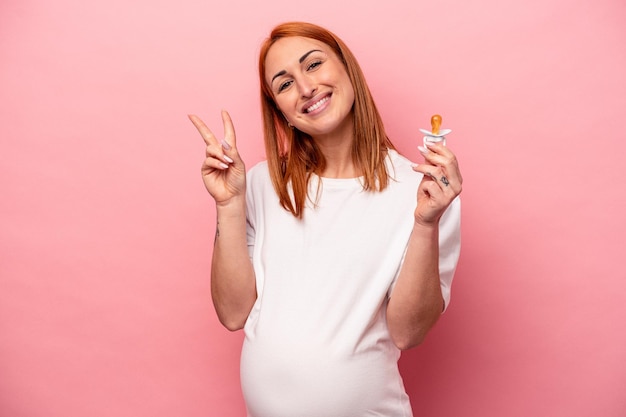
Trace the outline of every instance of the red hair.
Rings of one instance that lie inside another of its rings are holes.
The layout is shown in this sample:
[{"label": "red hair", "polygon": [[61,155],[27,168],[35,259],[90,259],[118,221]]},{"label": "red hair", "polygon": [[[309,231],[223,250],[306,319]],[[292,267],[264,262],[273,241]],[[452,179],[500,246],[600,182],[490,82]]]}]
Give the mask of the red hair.
[{"label": "red hair", "polygon": [[[355,94],[355,99],[353,107],[354,139],[352,153],[353,161],[363,175],[363,189],[370,191],[382,191],[388,185],[389,177],[385,167],[385,159],[388,149],[395,149],[385,132],[383,123],[361,69],[355,57],[342,40],[331,32],[317,25],[301,22],[289,22],[276,26],[261,46],[259,61],[259,72],[266,155],[271,179],[282,206],[298,218],[302,218],[307,196],[308,185],[311,174],[319,174],[324,170],[326,162],[322,153],[310,136],[296,129],[291,129],[274,101],[273,94],[265,78],[265,63],[268,52],[277,40],[287,37],[304,37],[323,42],[331,48],[343,64],[351,81]],[[290,182],[293,196],[289,191]]]}]

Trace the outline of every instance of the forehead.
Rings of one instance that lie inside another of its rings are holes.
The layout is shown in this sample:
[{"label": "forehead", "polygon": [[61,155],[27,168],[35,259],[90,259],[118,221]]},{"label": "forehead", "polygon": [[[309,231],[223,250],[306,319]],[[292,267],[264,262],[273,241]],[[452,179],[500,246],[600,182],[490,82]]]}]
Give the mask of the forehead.
[{"label": "forehead", "polygon": [[283,70],[288,70],[291,66],[300,64],[299,60],[303,55],[312,50],[319,50],[330,55],[335,55],[329,46],[322,42],[314,39],[302,37],[286,37],[278,40],[271,46],[267,53],[265,60],[265,76],[270,78],[276,73]]}]

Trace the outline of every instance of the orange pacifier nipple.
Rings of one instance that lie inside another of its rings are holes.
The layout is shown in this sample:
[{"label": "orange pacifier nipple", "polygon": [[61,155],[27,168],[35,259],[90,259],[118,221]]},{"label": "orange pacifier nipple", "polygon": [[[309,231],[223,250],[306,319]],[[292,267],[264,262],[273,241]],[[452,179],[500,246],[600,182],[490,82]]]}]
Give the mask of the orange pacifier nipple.
[{"label": "orange pacifier nipple", "polygon": [[441,116],[436,114],[431,117],[431,127],[432,127],[431,131],[434,135],[438,135],[442,122],[442,118]]}]

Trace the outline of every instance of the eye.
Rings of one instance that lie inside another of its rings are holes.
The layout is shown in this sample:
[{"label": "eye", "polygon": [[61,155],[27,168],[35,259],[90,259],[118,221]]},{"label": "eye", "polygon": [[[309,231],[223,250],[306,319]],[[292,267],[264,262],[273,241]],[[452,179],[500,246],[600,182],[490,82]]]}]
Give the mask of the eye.
[{"label": "eye", "polygon": [[294,81],[288,80],[290,81],[286,81],[279,84],[278,87],[277,91],[280,93],[281,92],[288,88],[292,83]]},{"label": "eye", "polygon": [[317,60],[312,62],[307,66],[307,70],[313,70],[319,67],[322,63],[322,61],[321,60]]}]

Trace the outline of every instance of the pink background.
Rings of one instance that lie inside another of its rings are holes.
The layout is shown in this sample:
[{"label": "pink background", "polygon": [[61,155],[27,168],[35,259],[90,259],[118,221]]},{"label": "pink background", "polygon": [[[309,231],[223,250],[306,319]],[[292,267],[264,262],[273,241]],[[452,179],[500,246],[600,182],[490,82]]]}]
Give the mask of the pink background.
[{"label": "pink background", "polygon": [[249,166],[263,157],[256,71],[257,48],[272,26],[286,20],[305,19],[330,27],[349,44],[361,62],[393,140],[406,155],[417,160],[418,127],[427,127],[431,113],[441,113],[464,172],[464,244],[450,308],[424,345],[403,355],[401,365],[417,416],[510,416],[616,417],[626,415],[626,298],[625,245],[626,4],[622,0],[424,1],[299,2],[275,0],[266,2],[169,0],[1,0],[0,17],[0,417],[244,416],[244,408],[239,388],[238,360],[242,336],[219,327],[209,296],[209,270],[215,211],[199,175],[204,145],[185,115],[197,112],[221,135],[220,108],[231,110],[243,155]]}]

